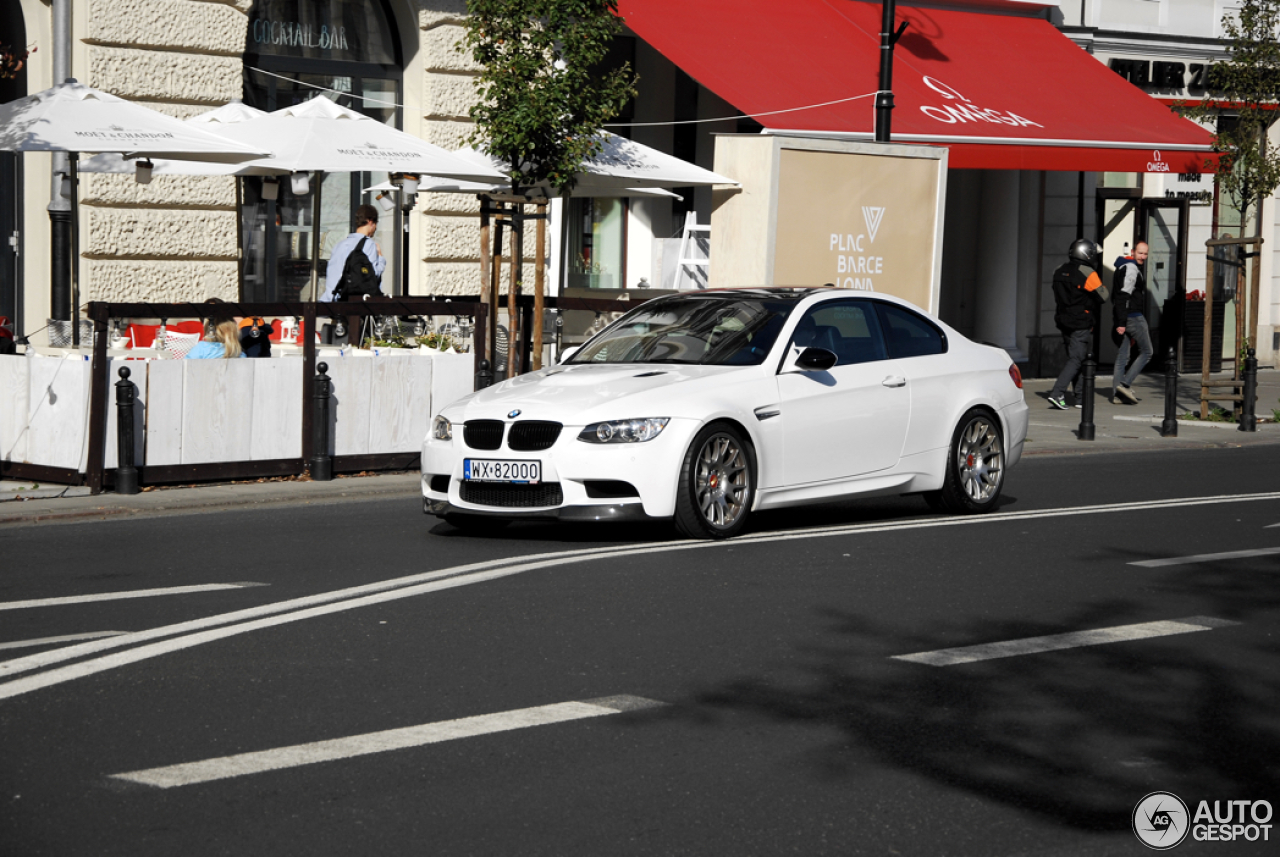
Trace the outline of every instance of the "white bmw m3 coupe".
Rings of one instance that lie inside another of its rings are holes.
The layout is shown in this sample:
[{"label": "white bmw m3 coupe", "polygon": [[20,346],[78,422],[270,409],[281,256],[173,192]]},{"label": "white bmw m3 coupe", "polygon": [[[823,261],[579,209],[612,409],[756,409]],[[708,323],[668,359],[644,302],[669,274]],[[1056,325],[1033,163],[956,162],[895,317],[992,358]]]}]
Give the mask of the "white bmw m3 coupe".
[{"label": "white bmw m3 coupe", "polygon": [[1019,371],[1003,350],[976,343],[906,302],[889,296],[828,289],[768,288],[712,290],[667,296],[644,303],[597,334],[558,365],[493,385],[449,404],[435,415],[421,455],[424,511],[457,526],[482,528],[524,518],[594,521],[671,519],[682,533],[694,538],[726,538],[741,532],[753,511],[859,496],[920,493],[935,510],[979,513],[995,508],[1008,471],[1021,456],[1029,419]]}]

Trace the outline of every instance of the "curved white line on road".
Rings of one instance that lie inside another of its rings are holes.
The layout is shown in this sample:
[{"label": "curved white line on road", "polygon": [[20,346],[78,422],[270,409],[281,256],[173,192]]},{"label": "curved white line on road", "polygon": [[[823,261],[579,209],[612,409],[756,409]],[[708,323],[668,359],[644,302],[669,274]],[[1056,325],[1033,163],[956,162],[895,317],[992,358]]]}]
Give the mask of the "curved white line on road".
[{"label": "curved white line on road", "polygon": [[639,556],[648,554],[814,538],[954,526],[966,526],[1038,519],[1272,500],[1280,500],[1280,491],[1266,493],[1163,500],[1144,503],[1107,504],[1060,509],[988,514],[979,516],[918,519],[882,524],[861,524],[756,534],[722,542],[692,541],[664,542],[650,545],[584,549],[543,554],[521,559],[506,558],[443,569],[247,609],[51,651],[0,663],[0,679],[115,648],[156,640],[148,644],[0,684],[1,700],[150,658],[264,628],[455,587],[473,584],[541,569],[614,556]]}]

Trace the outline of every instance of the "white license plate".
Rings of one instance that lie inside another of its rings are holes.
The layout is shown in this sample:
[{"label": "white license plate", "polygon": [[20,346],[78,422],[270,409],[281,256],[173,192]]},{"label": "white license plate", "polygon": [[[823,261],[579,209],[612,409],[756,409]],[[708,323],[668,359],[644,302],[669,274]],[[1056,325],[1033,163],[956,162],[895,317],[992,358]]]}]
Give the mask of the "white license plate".
[{"label": "white license plate", "polygon": [[464,459],[464,481],[497,482],[536,484],[541,481],[541,462],[536,460],[488,460]]}]

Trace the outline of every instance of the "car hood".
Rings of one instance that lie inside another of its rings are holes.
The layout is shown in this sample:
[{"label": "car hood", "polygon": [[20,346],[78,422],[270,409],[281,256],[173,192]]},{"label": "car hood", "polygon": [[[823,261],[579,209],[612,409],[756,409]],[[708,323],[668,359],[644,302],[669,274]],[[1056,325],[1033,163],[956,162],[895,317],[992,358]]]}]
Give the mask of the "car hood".
[{"label": "car hood", "polygon": [[[524,419],[544,419],[569,423],[652,416],[683,416],[690,409],[686,403],[697,401],[702,390],[718,387],[730,376],[749,371],[756,374],[761,367],[740,367],[658,364],[571,365],[552,367],[524,375],[476,392],[450,406],[450,413],[462,408],[461,417],[467,419],[506,419],[513,410],[520,410]],[[662,413],[648,413],[654,408],[660,408]],[[622,414],[619,404],[628,412]]]}]

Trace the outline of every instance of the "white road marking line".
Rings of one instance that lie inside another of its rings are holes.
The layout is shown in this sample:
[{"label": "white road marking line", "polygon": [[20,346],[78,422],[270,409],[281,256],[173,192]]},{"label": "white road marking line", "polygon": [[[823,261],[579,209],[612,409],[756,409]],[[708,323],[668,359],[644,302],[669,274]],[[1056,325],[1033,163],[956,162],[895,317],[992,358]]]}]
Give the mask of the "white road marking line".
[{"label": "white road marking line", "polygon": [[1205,554],[1130,562],[1129,565],[1149,568],[1220,561],[1233,559],[1275,555],[1280,553],[1280,548],[1266,548],[1209,554]]},{"label": "white road marking line", "polygon": [[982,525],[1045,518],[1194,507],[1230,503],[1280,500],[1280,492],[1160,500],[1137,504],[1119,503],[1051,510],[926,518],[883,524],[855,524],[804,530],[767,532],[723,541],[677,541],[656,543],[640,547],[628,546],[578,549],[530,556],[522,559],[505,558],[442,569],[226,613],[0,662],[0,679],[125,646],[164,640],[33,676],[0,683],[0,699],[9,698],[135,662],[255,630],[439,590],[481,582],[540,569],[617,556],[633,557],[664,552],[732,547],[745,544],[942,527]]},{"label": "white road marking line", "polygon": [[560,703],[382,731],[347,737],[112,775],[116,779],[164,788],[183,786],[331,761],[520,729],[616,714],[621,712],[663,706],[660,702],[637,697],[622,696]]},{"label": "white road marking line", "polygon": [[72,642],[124,635],[130,632],[118,631],[103,631],[42,638],[0,643],[0,650],[16,648],[28,647],[67,642]]},{"label": "white road marking line", "polygon": [[977,645],[895,656],[890,658],[939,667],[1074,648],[1099,645],[1209,630],[1213,628],[1234,625],[1239,623],[1208,617],[1192,617],[1180,620],[1160,621]]},{"label": "white road marking line", "polygon": [[248,582],[196,585],[103,593],[8,602],[0,602],[0,610],[10,610],[116,600],[185,594],[262,586],[270,584]]},{"label": "white road marking line", "polygon": [[1268,525],[1263,528],[1280,528],[1280,523],[1275,523],[1277,524]]}]

